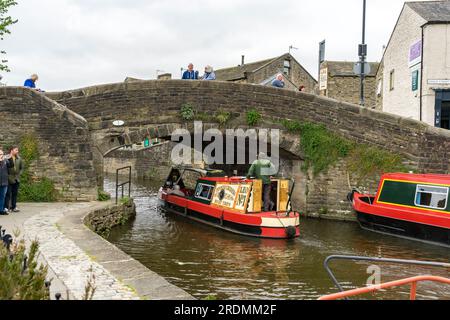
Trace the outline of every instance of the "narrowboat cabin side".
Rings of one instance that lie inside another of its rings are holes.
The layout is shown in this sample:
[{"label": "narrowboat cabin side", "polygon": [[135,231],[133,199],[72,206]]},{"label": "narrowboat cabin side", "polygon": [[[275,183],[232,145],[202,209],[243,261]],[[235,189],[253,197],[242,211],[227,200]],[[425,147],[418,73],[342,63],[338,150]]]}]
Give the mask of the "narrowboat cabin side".
[{"label": "narrowboat cabin side", "polygon": [[389,174],[385,174],[381,180],[376,196],[354,192],[351,198],[359,223],[364,229],[445,246],[450,246],[450,175]]}]

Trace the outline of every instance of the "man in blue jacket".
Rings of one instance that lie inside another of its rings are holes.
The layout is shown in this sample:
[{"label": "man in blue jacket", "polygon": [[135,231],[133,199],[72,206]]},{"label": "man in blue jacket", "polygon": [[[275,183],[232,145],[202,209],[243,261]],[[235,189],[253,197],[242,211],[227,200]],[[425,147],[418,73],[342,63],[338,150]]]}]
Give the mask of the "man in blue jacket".
[{"label": "man in blue jacket", "polygon": [[199,78],[199,72],[194,70],[194,65],[191,63],[190,63],[187,70],[183,73],[183,75],[182,79],[185,80],[198,80]]},{"label": "man in blue jacket", "polygon": [[278,74],[280,75],[277,75],[276,79],[272,82],[272,86],[278,88],[284,88],[285,86],[285,84],[284,79],[282,74]]},{"label": "man in blue jacket", "polygon": [[29,88],[36,89],[36,82],[37,82],[39,78],[38,75],[34,74],[31,77],[25,81],[24,86]]}]

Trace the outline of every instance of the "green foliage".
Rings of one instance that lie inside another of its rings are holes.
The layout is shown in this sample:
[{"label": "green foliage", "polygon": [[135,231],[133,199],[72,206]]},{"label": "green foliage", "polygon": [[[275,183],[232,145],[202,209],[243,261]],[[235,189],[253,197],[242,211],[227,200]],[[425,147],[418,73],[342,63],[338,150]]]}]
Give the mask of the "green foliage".
[{"label": "green foliage", "polygon": [[348,155],[352,147],[351,143],[347,140],[334,134],[329,132],[323,125],[318,125],[310,123],[301,123],[293,121],[284,121],[283,123],[287,130],[291,132],[298,132],[301,136],[301,149],[305,156],[305,171],[312,167],[314,175],[316,175],[324,171],[337,162],[339,159],[344,158]]},{"label": "green foliage", "polygon": [[352,150],[352,151],[347,162],[348,171],[354,173],[355,178],[357,179],[359,183],[370,177],[379,176],[388,172],[408,172],[409,170],[402,162],[402,157],[398,155],[394,155],[383,150],[373,147],[369,147],[365,145],[359,145]]},{"label": "green foliage", "polygon": [[22,178],[21,183],[19,195],[19,202],[54,202],[57,200],[58,194],[55,188],[53,181],[47,178],[41,178],[34,180],[30,179],[28,175],[25,175],[25,178]]},{"label": "green foliage", "polygon": [[[11,33],[9,27],[18,22],[15,20],[12,17],[7,15],[9,9],[13,6],[17,5],[17,2],[13,0],[0,0],[0,40],[4,40],[4,36]],[[5,58],[1,58],[7,53],[0,49],[0,71],[10,72],[10,70],[6,64],[8,62]]]},{"label": "green foliage", "polygon": [[58,194],[52,181],[47,178],[34,178],[30,172],[30,167],[33,162],[39,158],[37,139],[31,135],[24,135],[20,141],[20,153],[24,162],[24,171],[21,177],[21,185],[18,200],[21,202],[53,202],[57,200]]},{"label": "green foliage", "polygon": [[131,199],[129,197],[125,197],[121,199],[120,198],[120,203],[123,205],[127,205],[131,204]]},{"label": "green foliage", "polygon": [[251,109],[253,110],[248,111],[246,115],[247,119],[247,124],[250,126],[254,126],[258,125],[258,124],[262,118],[261,114],[255,109]]},{"label": "green foliage", "polygon": [[98,196],[97,200],[103,202],[111,200],[111,195],[108,193],[100,189],[98,189]]},{"label": "green foliage", "polygon": [[366,179],[385,172],[405,172],[409,170],[402,163],[402,157],[377,148],[359,144],[353,144],[348,140],[328,131],[323,125],[318,125],[306,122],[291,121],[285,120],[281,122],[288,132],[299,134],[301,139],[301,149],[305,157],[305,171],[312,167],[314,175],[324,172],[341,159],[345,159],[347,164],[348,171],[354,175],[360,182]]},{"label": "green foliage", "polygon": [[231,117],[231,113],[229,112],[223,111],[225,110],[221,110],[216,114],[215,119],[221,126],[227,125],[226,124],[230,121]]},{"label": "green foliage", "polygon": [[219,299],[214,295],[209,295],[202,300],[207,301],[215,301]]},{"label": "green foliage", "polygon": [[24,271],[24,260],[26,256],[26,248],[23,240],[11,248],[11,254],[2,246],[0,246],[0,300],[49,300],[50,296],[49,291],[45,284],[47,273],[47,267],[42,265],[38,265],[37,260],[39,246],[37,242],[32,242],[29,252],[27,262],[27,267]]},{"label": "green foliage", "polygon": [[34,136],[30,135],[23,135],[20,141],[20,154],[23,160],[28,164],[35,160],[39,157],[37,140]]},{"label": "green foliage", "polygon": [[193,105],[189,103],[186,103],[181,107],[180,114],[183,120],[188,121],[194,120],[196,114],[195,109]]}]

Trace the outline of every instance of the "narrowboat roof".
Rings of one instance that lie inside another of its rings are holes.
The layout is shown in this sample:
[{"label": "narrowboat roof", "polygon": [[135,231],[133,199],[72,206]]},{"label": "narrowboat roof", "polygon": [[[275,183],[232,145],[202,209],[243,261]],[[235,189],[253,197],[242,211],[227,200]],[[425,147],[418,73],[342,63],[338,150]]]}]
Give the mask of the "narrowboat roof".
[{"label": "narrowboat roof", "polygon": [[177,166],[173,168],[176,169],[183,171],[183,170],[192,171],[200,174],[204,177],[223,177],[225,176],[225,172],[221,170],[215,169],[204,169],[196,168],[188,166]]},{"label": "narrowboat roof", "polygon": [[254,179],[248,179],[244,177],[213,177],[209,176],[211,177],[205,177],[201,179],[205,181],[224,183],[249,183],[254,181]]},{"label": "narrowboat roof", "polygon": [[412,182],[425,183],[440,185],[450,185],[450,175],[436,174],[419,174],[399,173],[391,173],[383,175],[382,180],[395,180]]}]

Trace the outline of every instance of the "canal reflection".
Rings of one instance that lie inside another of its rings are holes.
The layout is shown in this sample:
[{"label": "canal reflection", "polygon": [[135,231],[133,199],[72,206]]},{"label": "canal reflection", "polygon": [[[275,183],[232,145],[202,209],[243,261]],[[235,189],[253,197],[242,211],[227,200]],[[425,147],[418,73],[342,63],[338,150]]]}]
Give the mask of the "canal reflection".
[{"label": "canal reflection", "polygon": [[[137,218],[127,225],[113,229],[109,240],[113,243],[139,261],[197,298],[202,299],[212,295],[220,299],[316,299],[322,295],[337,292],[324,269],[323,262],[327,256],[334,254],[344,254],[450,262],[450,249],[437,247],[381,235],[361,230],[357,224],[305,219],[301,223],[302,235],[299,239],[289,241],[281,240],[265,240],[243,237],[211,228],[165,212],[158,207],[157,192],[160,184],[142,183],[135,183],[131,191],[137,205]],[[365,285],[368,277],[367,271],[368,263],[337,262],[332,264],[337,276],[346,289]],[[413,275],[431,273],[448,277],[450,270],[437,270],[426,268],[414,268],[407,266],[380,265],[383,282]],[[448,287],[432,284],[420,286],[418,298],[437,299],[450,299],[450,293]],[[364,297],[370,299],[388,298],[393,299],[404,299],[408,297],[408,288],[401,288],[394,291]],[[114,179],[105,179],[105,189],[110,192],[114,190]]]}]

